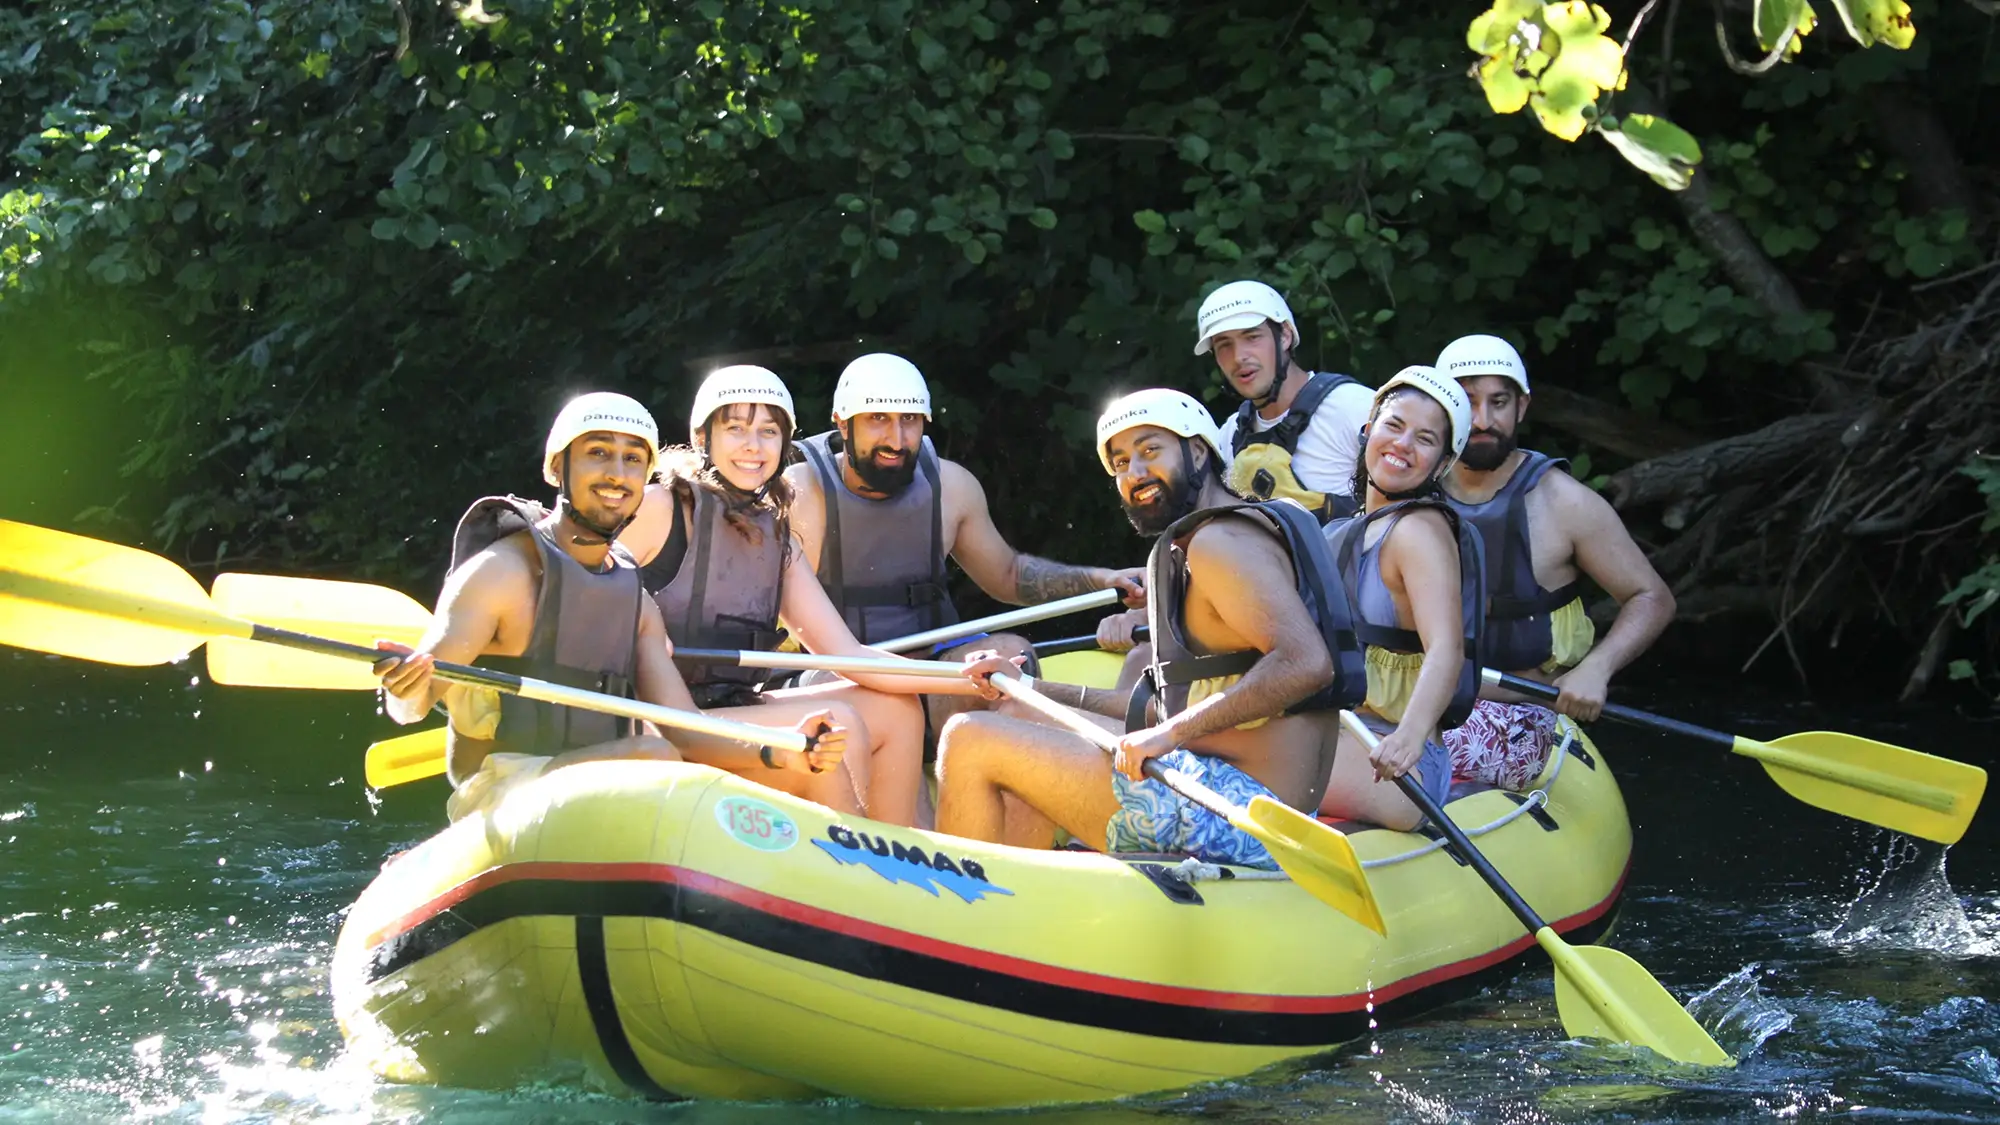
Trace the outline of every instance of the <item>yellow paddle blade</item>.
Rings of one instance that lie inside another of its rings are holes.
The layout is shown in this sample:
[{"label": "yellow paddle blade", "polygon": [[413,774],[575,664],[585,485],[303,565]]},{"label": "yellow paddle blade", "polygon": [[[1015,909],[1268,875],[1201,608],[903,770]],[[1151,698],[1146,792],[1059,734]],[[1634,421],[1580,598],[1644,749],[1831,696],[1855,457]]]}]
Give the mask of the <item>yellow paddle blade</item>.
[{"label": "yellow paddle blade", "polygon": [[1735,1061],[1643,966],[1619,951],[1599,946],[1571,946],[1546,925],[1534,936],[1555,962],[1557,1008],[1566,1034],[1643,1046],[1676,1061],[1709,1066],[1735,1066]]},{"label": "yellow paddle blade", "polygon": [[1349,840],[1342,832],[1269,796],[1254,796],[1241,818],[1232,820],[1233,825],[1263,843],[1273,858],[1301,888],[1375,932],[1386,936],[1386,926],[1370,885]]},{"label": "yellow paddle blade", "polygon": [[0,520],[0,643],[106,663],[136,666],[155,665],[177,660],[214,635],[248,636],[249,624],[216,612],[207,594],[191,574],[166,558],[141,550],[27,524]]},{"label": "yellow paddle blade", "polygon": [[[230,614],[270,626],[367,646],[382,638],[414,646],[431,623],[431,611],[405,594],[383,586],[329,580],[225,572],[216,579],[212,596],[217,607]],[[369,665],[354,660],[310,653],[276,645],[240,640],[226,640],[213,643],[207,651],[208,672],[215,682],[226,685],[339,690],[372,690],[380,684]]]},{"label": "yellow paddle blade", "polygon": [[365,781],[371,788],[382,789],[443,774],[446,770],[446,728],[438,727],[371,744],[365,754]]},{"label": "yellow paddle blade", "polygon": [[1051,681],[1107,689],[1115,686],[1124,662],[1122,655],[1101,650],[1087,650],[1050,656],[1041,660],[1040,678]]},{"label": "yellow paddle blade", "polygon": [[1979,767],[1848,734],[1821,731],[1788,735],[1769,744],[1737,736],[1733,752],[1759,760],[1776,783],[1796,798],[1823,809],[1947,845],[1960,840],[1982,800],[1987,774]]}]

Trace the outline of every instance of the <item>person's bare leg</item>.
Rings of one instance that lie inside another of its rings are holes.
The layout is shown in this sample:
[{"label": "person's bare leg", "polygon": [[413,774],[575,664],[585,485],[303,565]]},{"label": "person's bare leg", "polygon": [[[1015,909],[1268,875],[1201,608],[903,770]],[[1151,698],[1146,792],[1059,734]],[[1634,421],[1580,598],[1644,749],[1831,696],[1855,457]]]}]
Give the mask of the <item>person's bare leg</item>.
[{"label": "person's bare leg", "polygon": [[848,731],[847,751],[839,766],[820,775],[753,766],[732,771],[746,779],[823,805],[838,812],[853,815],[868,815],[865,800],[872,762],[868,749],[874,736],[863,716],[855,707],[837,698],[812,701],[790,700],[711,710],[712,714],[737,722],[788,730],[805,717],[819,711],[832,711],[834,720]]},{"label": "person's bare leg", "polygon": [[1003,843],[1015,847],[1048,850],[1055,846],[1056,823],[1012,793],[1003,791]]},{"label": "person's bare leg", "polygon": [[941,786],[938,829],[958,836],[1001,843],[1007,832],[1005,794],[1009,793],[1073,835],[1101,851],[1105,846],[1105,828],[1118,807],[1111,784],[1109,756],[1081,737],[1060,730],[986,713],[969,713],[951,719],[939,740]]},{"label": "person's bare leg", "polygon": [[[960,663],[971,653],[990,649],[1008,656],[1030,656],[1032,665],[1033,644],[1021,636],[1009,633],[998,633],[957,645],[929,658],[941,662]],[[992,703],[977,695],[927,695],[923,697],[928,714],[931,731],[941,732],[946,721],[958,714],[991,709]],[[926,658],[921,651],[905,654],[919,658]]]},{"label": "person's bare leg", "polygon": [[1142,642],[1126,653],[1119,675],[1114,686],[1117,691],[1128,698],[1152,659],[1152,651],[1150,642]]},{"label": "person's bare leg", "polygon": [[635,735],[560,753],[553,757],[543,772],[545,774],[554,770],[587,762],[611,760],[645,760],[678,761],[683,760],[676,747],[667,740],[647,735]]},{"label": "person's bare leg", "polygon": [[[1397,831],[1410,831],[1421,822],[1421,814],[1393,782],[1377,781],[1366,747],[1351,735],[1342,730],[1326,791],[1319,805],[1321,814],[1338,818],[1368,821]],[[1415,769],[1410,775],[1422,780],[1421,769]]]},{"label": "person's bare leg", "polygon": [[866,813],[872,819],[903,826],[916,826],[922,776],[923,714],[918,696],[884,693],[842,680],[768,693],[765,705],[731,710],[731,717],[763,707],[796,708],[796,717],[833,702],[846,705],[858,714],[868,733],[866,742],[850,735],[849,758],[853,759],[857,748],[864,748],[868,761],[853,773],[855,782],[864,796]]}]

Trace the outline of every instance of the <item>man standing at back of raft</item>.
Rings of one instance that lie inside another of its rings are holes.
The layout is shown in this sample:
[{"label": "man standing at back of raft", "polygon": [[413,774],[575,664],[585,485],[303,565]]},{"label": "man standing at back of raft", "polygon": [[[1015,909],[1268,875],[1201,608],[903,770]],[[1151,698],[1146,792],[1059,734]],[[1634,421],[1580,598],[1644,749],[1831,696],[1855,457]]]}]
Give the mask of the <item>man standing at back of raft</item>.
[{"label": "man standing at back of raft", "polygon": [[[1647,649],[1673,619],[1676,600],[1606,500],[1563,470],[1567,462],[1518,447],[1516,432],[1530,405],[1529,376],[1515,348],[1494,335],[1470,335],[1451,342],[1434,365],[1464,388],[1474,412],[1474,429],[1463,455],[1445,483],[1448,502],[1481,533],[1490,599],[1483,643],[1485,665],[1552,684],[1563,691],[1555,709],[1582,722],[1599,717],[1612,677]],[[1509,788],[1525,788],[1540,773],[1555,737],[1556,715],[1549,709],[1488,688],[1497,698],[1479,700],[1469,721],[1444,733],[1457,774]],[[1586,577],[1620,603],[1619,613],[1604,637],[1598,641],[1580,595]]]},{"label": "man standing at back of raft", "polygon": [[[1016,551],[995,528],[982,485],[964,466],[939,457],[924,430],[933,417],[928,384],[913,363],[894,355],[879,353],[859,357],[845,368],[835,390],[831,414],[834,430],[799,443],[807,459],[785,471],[795,493],[791,524],[828,595],[862,644],[873,644],[960,621],[947,592],[946,558],[953,558],[985,593],[1006,604],[1033,605],[1106,588],[1123,590],[1128,604],[1143,604],[1142,571],[1068,565]],[[975,647],[1013,656],[1032,653],[1029,642],[1011,633],[970,637],[913,655],[954,661]],[[926,697],[933,705],[977,702]]]},{"label": "man standing at back of raft", "polygon": [[[1168,676],[1158,724],[1124,733],[1114,758],[1073,733],[1001,712],[954,717],[940,737],[940,832],[1047,848],[1057,825],[1099,851],[1186,852],[1205,861],[1268,868],[1276,866],[1262,844],[1142,773],[1149,757],[1195,777],[1236,805],[1265,794],[1307,812],[1318,807],[1333,770],[1340,704],[1357,700],[1365,687],[1358,649],[1337,662],[1323,634],[1324,623],[1301,592],[1300,566],[1319,566],[1319,589],[1336,583],[1316,521],[1302,510],[1238,509],[1183,522],[1191,513],[1238,503],[1223,485],[1226,460],[1214,422],[1202,405],[1180,391],[1139,391],[1112,404],[1098,422],[1099,453],[1135,529],[1157,538],[1151,600],[1154,651],[1188,669]],[[1037,687],[1058,702],[1079,707],[1111,732],[1123,732],[1124,699],[1118,693],[1044,682]],[[1380,779],[1403,774],[1418,764],[1413,754],[1408,761],[1375,760]],[[1384,781],[1385,799],[1408,803]],[[1318,544],[1317,562],[1297,558]],[[1010,793],[1031,812],[1005,802]]]},{"label": "man standing at back of raft", "polygon": [[[545,442],[544,477],[559,493],[555,512],[513,497],[489,497],[472,504],[454,533],[452,561],[432,626],[416,648],[379,642],[400,658],[378,663],[388,714],[400,724],[418,722],[441,700],[448,711],[447,772],[455,790],[446,807],[453,821],[495,803],[504,792],[553,768],[604,758],[678,759],[680,755],[647,724],[642,734],[630,720],[440,681],[433,674],[437,660],[466,663],[690,711],[695,706],[671,659],[665,628],[631,558],[613,542],[639,509],[643,487],[659,459],[657,427],[646,408],[625,395],[598,392],[576,398],[560,412]],[[796,729],[818,738],[809,752],[754,747],[713,736],[676,735],[702,759],[718,765],[736,760],[813,774],[840,767],[846,734],[824,711],[803,718]]]}]

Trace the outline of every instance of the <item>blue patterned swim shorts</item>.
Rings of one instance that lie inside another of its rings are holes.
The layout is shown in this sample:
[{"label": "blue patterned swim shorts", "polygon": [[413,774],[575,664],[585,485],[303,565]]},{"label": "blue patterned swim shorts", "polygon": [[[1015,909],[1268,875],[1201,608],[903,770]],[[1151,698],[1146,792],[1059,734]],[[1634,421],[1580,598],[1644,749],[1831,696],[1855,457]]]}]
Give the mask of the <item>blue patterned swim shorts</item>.
[{"label": "blue patterned swim shorts", "polygon": [[[1121,808],[1107,822],[1106,837],[1111,852],[1150,852],[1187,853],[1204,862],[1275,870],[1278,866],[1263,845],[1219,817],[1151,778],[1134,783],[1114,770],[1111,783]],[[1254,796],[1276,796],[1253,777],[1224,761],[1177,748],[1158,759],[1164,765],[1190,775],[1236,805],[1247,805]]]}]

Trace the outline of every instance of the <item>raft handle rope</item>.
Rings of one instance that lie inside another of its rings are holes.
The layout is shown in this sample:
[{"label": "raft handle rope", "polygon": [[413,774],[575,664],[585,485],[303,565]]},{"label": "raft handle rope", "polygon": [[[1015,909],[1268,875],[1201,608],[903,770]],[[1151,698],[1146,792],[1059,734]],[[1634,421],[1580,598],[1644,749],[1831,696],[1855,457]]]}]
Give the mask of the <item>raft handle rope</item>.
[{"label": "raft handle rope", "polygon": [[[1548,805],[1549,792],[1559,777],[1573,742],[1578,736],[1579,728],[1565,716],[1559,716],[1559,729],[1563,732],[1561,740],[1550,750],[1555,765],[1544,784],[1525,794],[1522,802],[1500,816],[1479,827],[1463,827],[1467,836],[1472,837],[1488,834]],[[1226,868],[1189,857],[1167,870],[1169,874],[1190,883],[1225,880],[1250,881],[1291,881],[1285,872]],[[1364,870],[1389,866],[1412,860],[1445,848],[1449,841],[1439,838],[1404,853],[1360,861]]]}]

